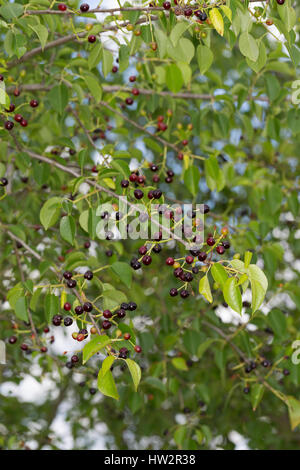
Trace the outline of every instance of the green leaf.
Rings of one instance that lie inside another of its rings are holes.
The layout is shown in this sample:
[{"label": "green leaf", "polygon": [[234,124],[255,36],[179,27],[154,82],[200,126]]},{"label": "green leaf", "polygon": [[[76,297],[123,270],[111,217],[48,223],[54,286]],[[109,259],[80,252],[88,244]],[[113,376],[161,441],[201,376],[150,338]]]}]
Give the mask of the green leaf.
[{"label": "green leaf", "polygon": [[99,41],[96,45],[94,45],[89,55],[88,60],[88,66],[89,70],[91,70],[98,65],[102,57],[102,45]]},{"label": "green leaf", "polygon": [[221,288],[223,288],[224,284],[228,278],[228,275],[225,268],[219,263],[215,263],[212,265],[211,272],[213,277],[216,283],[220,285]]},{"label": "green leaf", "polygon": [[244,264],[245,268],[248,268],[250,264],[252,257],[252,252],[246,251],[245,255],[245,259]]},{"label": "green leaf", "polygon": [[248,269],[248,273],[250,280],[254,280],[259,282],[261,285],[264,291],[266,292],[268,287],[268,281],[264,273],[257,265],[251,264]]},{"label": "green leaf", "polygon": [[68,105],[69,99],[69,94],[67,86],[63,83],[59,85],[54,86],[50,92],[48,93],[48,97],[50,105],[54,111],[60,113],[58,114],[63,114],[67,105]]},{"label": "green leaf", "polygon": [[179,370],[186,371],[188,370],[188,367],[185,360],[181,357],[176,357],[171,360],[171,361],[174,367]]},{"label": "green leaf", "polygon": [[174,64],[172,64],[166,67],[166,81],[167,85],[171,91],[175,93],[179,92],[182,87],[184,83],[180,69]]},{"label": "green leaf", "polygon": [[43,51],[47,42],[48,36],[48,31],[46,27],[40,24],[36,24],[38,25],[29,25],[37,35],[40,41],[42,49]]},{"label": "green leaf", "polygon": [[117,400],[119,399],[119,397],[116,386],[113,376],[111,372],[105,365],[104,370],[101,368],[98,375],[98,379],[97,383],[99,391],[104,395],[113,398]]},{"label": "green leaf", "polygon": [[185,171],[184,176],[184,182],[187,189],[195,196],[198,194],[199,189],[198,184],[199,186],[200,176],[200,172],[197,166],[191,166]]},{"label": "green leaf", "polygon": [[251,385],[251,395],[250,393],[251,404],[254,412],[257,408],[260,402],[261,401],[265,390],[264,385],[255,383],[256,384]]},{"label": "green leaf", "polygon": [[197,48],[197,58],[199,69],[201,74],[204,75],[206,71],[210,68],[213,62],[214,58],[214,57],[213,53],[210,48],[204,45],[199,45]]},{"label": "green leaf", "polygon": [[300,401],[295,398],[291,396],[288,396],[287,399],[286,403],[288,407],[291,429],[294,430],[300,423]]},{"label": "green leaf", "polygon": [[206,159],[204,163],[205,167],[205,173],[207,186],[213,191],[213,190],[217,189],[217,191],[221,191],[224,188],[225,184],[225,178],[224,174],[219,167],[217,159],[217,157],[213,156],[211,156],[207,159]]},{"label": "green leaf", "polygon": [[28,321],[27,305],[25,297],[22,297],[18,298],[15,304],[14,308],[16,316],[21,320],[26,321]]},{"label": "green leaf", "polygon": [[199,293],[204,296],[206,300],[210,303],[212,303],[213,299],[212,296],[209,282],[207,274],[200,279],[199,286]]},{"label": "green leaf", "polygon": [[46,295],[45,300],[45,311],[46,319],[49,325],[51,322],[51,320],[54,315],[58,314],[59,310],[59,300],[58,296],[50,293]]},{"label": "green leaf", "polygon": [[116,262],[111,265],[112,270],[116,273],[124,284],[129,288],[131,287],[132,279],[132,270],[128,264],[124,262]]},{"label": "green leaf", "polygon": [[83,351],[83,357],[82,361],[84,365],[94,354],[95,354],[109,344],[110,344],[111,340],[107,335],[97,335],[96,337],[91,340],[84,346]]},{"label": "green leaf", "polygon": [[16,18],[22,15],[24,10],[24,9],[23,5],[16,3],[11,3],[7,2],[6,5],[1,6],[0,9],[0,15],[2,15],[6,20],[10,20],[14,18]]},{"label": "green leaf", "polygon": [[170,39],[174,47],[176,47],[178,43],[179,40],[184,33],[191,25],[190,24],[188,21],[180,21],[182,22],[177,22],[174,27],[173,27],[170,35]]},{"label": "green leaf", "polygon": [[239,287],[237,287],[235,278],[231,276],[225,283],[223,289],[223,293],[225,301],[234,311],[240,314],[241,314],[242,310],[242,300],[241,293]]},{"label": "green leaf", "polygon": [[106,49],[103,49],[103,52],[102,65],[104,77],[105,77],[111,72],[113,64],[113,56],[111,52]]},{"label": "green leaf", "polygon": [[250,33],[246,31],[241,34],[239,40],[239,47],[241,52],[244,56],[249,58],[251,61],[255,62],[258,60],[259,54],[259,50],[257,42],[254,38]]},{"label": "green leaf", "polygon": [[57,197],[53,197],[49,199],[48,199],[43,206],[40,212],[40,220],[42,224],[45,229],[46,230],[57,222],[59,218],[61,209],[61,198]]},{"label": "green leaf", "polygon": [[73,245],[74,243],[75,236],[76,232],[76,227],[75,222],[72,216],[65,216],[61,218],[60,225],[60,233],[62,238],[69,243]]},{"label": "green leaf", "polygon": [[96,78],[95,76],[89,75],[85,75],[84,78],[86,84],[93,97],[95,98],[96,102],[98,102],[101,100],[102,96],[102,88],[99,82]]},{"label": "green leaf", "polygon": [[135,389],[137,391],[139,383],[141,379],[141,370],[139,365],[134,361],[130,359],[126,359],[126,362],[128,366],[129,370],[131,374]]},{"label": "green leaf", "polygon": [[252,280],[251,281],[252,301],[251,305],[252,307],[252,313],[255,313],[261,305],[265,297],[265,291],[262,286],[258,281]]},{"label": "green leaf", "polygon": [[212,24],[218,33],[222,36],[223,36],[224,32],[224,23],[223,18],[218,8],[213,8],[209,10],[209,16],[211,20]]}]

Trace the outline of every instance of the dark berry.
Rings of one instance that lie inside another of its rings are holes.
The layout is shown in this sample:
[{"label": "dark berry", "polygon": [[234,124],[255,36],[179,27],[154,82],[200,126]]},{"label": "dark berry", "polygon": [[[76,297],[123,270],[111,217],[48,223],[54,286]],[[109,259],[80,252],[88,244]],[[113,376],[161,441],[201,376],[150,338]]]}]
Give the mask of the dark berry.
[{"label": "dark berry", "polygon": [[206,241],[208,246],[213,246],[215,243],[215,239],[212,237],[208,237]]},{"label": "dark berry", "polygon": [[157,254],[161,252],[162,249],[161,245],[157,244],[153,247],[153,252]]},{"label": "dark berry", "polygon": [[5,129],[8,130],[12,130],[14,126],[14,123],[11,121],[6,121],[4,127],[5,125]]},{"label": "dark berry", "polygon": [[244,387],[243,391],[246,395],[247,394],[250,392],[250,388],[248,387]]},{"label": "dark berry", "polygon": [[95,35],[89,35],[88,38],[88,42],[91,43],[95,43],[97,38],[96,37]]},{"label": "dark berry", "polygon": [[92,244],[88,241],[84,243],[84,248],[89,249],[91,245]]},{"label": "dark berry", "polygon": [[154,199],[160,199],[160,198],[162,195],[162,191],[159,189],[157,189],[153,191],[153,195]]},{"label": "dark berry", "polygon": [[189,296],[189,292],[186,290],[182,290],[180,294],[183,299],[187,298]]},{"label": "dark berry", "polygon": [[186,263],[191,264],[193,263],[194,259],[192,256],[188,255],[185,259]]},{"label": "dark berry", "polygon": [[7,186],[8,182],[7,178],[6,177],[2,177],[1,179],[0,177],[0,185],[3,186]]},{"label": "dark berry", "polygon": [[81,5],[80,8],[81,12],[87,12],[89,9],[89,5],[85,3]]},{"label": "dark berry", "polygon": [[127,97],[125,101],[127,105],[131,106],[133,103],[134,102],[132,98],[131,97]]},{"label": "dark berry", "polygon": [[120,309],[116,312],[119,319],[120,317],[121,319],[125,317],[126,315],[126,311],[124,309]]},{"label": "dark berry", "polygon": [[102,323],[102,327],[105,331],[106,330],[110,329],[112,325],[110,321],[106,320],[105,319]]},{"label": "dark berry", "polygon": [[127,188],[129,185],[129,181],[124,179],[124,180],[121,181],[121,185],[123,188]]},{"label": "dark berry", "polygon": [[195,14],[200,21],[204,21],[202,22],[206,21],[207,17],[207,14],[203,11],[197,10],[196,9]]},{"label": "dark berry", "polygon": [[95,388],[91,388],[90,387],[89,392],[91,395],[95,395],[97,391],[97,389]]},{"label": "dark berry", "polygon": [[226,250],[230,248],[230,246],[231,246],[229,241],[225,240],[223,240],[222,243],[222,245],[225,249]]},{"label": "dark berry", "polygon": [[140,353],[142,352],[142,350],[141,346],[137,345],[134,347],[135,351],[135,352]]},{"label": "dark berry", "polygon": [[71,362],[74,363],[78,363],[79,361],[79,357],[77,355],[73,355],[71,358]]},{"label": "dark berry", "polygon": [[17,337],[15,336],[11,336],[9,339],[9,343],[11,344],[15,344],[17,341]]},{"label": "dark berry", "polygon": [[46,353],[48,351],[47,347],[44,346],[40,348],[40,350],[42,353]]},{"label": "dark berry", "polygon": [[72,279],[71,279],[67,281],[67,286],[70,288],[75,288],[77,284],[76,280]]},{"label": "dark berry", "polygon": [[93,272],[91,271],[86,271],[84,275],[84,278],[88,280],[92,280],[93,278]]},{"label": "dark berry", "polygon": [[72,272],[68,271],[66,271],[63,273],[63,277],[67,280],[71,279],[72,277]]},{"label": "dark berry", "polygon": [[138,189],[137,188],[134,192],[134,195],[137,200],[138,198],[138,200],[143,198],[144,194],[142,190]]},{"label": "dark berry", "polygon": [[136,310],[137,306],[138,305],[134,302],[129,302],[128,306],[128,310],[131,311],[132,311]]},{"label": "dark berry", "polygon": [[193,15],[193,9],[191,8],[185,8],[184,11],[184,15],[187,17],[189,17]]},{"label": "dark berry", "polygon": [[164,1],[163,4],[163,8],[166,10],[170,10],[171,6],[171,2],[169,1]]},{"label": "dark berry", "polygon": [[93,309],[93,305],[89,302],[85,302],[83,305],[83,310],[86,312],[91,312]]},{"label": "dark berry", "polygon": [[21,344],[20,348],[22,349],[20,350],[27,351],[28,349],[28,345],[24,343],[22,344]]},{"label": "dark berry", "polygon": [[75,307],[75,311],[76,315],[80,315],[83,314],[84,310],[82,306],[80,305],[79,305]]},{"label": "dark berry", "polygon": [[70,317],[66,317],[64,320],[64,325],[67,327],[72,325],[73,323],[73,319]]},{"label": "dark berry", "polygon": [[52,318],[52,322],[54,326],[60,326],[62,321],[62,316],[60,315],[56,315]]},{"label": "dark berry", "polygon": [[173,297],[174,297],[178,295],[178,290],[175,288],[171,288],[170,291],[170,296]]},{"label": "dark berry", "polygon": [[208,255],[204,252],[200,252],[198,256],[199,261],[203,262],[204,261],[206,260],[207,256]]},{"label": "dark berry", "polygon": [[290,375],[290,371],[287,369],[283,369],[283,375],[286,376]]},{"label": "dark berry", "polygon": [[118,71],[118,67],[117,66],[113,66],[112,69],[112,73],[117,73]]},{"label": "dark berry", "polygon": [[166,263],[169,267],[170,266],[174,265],[174,258],[170,257],[169,257],[166,259]]}]

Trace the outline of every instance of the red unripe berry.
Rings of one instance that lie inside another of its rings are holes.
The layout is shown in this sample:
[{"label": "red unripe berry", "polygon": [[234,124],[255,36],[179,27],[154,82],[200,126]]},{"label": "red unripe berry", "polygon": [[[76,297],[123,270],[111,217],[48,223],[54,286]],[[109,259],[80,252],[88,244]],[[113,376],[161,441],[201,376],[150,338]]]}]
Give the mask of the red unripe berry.
[{"label": "red unripe berry", "polygon": [[71,304],[68,302],[67,301],[64,305],[64,310],[69,311],[71,310]]},{"label": "red unripe berry", "polygon": [[216,250],[218,254],[223,255],[225,251],[225,248],[221,245],[219,246],[217,246]]},{"label": "red unripe berry", "polygon": [[110,310],[104,310],[103,313],[104,318],[107,319],[111,318],[112,316],[112,314]]},{"label": "red unripe berry", "polygon": [[135,96],[138,96],[140,93],[138,89],[137,88],[133,88],[132,90],[132,94]]},{"label": "red unripe berry", "polygon": [[215,243],[215,239],[212,237],[208,237],[207,240],[207,242],[206,240],[208,246],[213,246]]},{"label": "red unripe berry", "polygon": [[22,127],[27,127],[28,123],[26,119],[22,118],[22,121],[21,119],[20,123]]},{"label": "red unripe berry", "polygon": [[137,176],[135,173],[133,173],[129,176],[129,180],[132,182],[136,182],[138,177]]},{"label": "red unripe berry", "polygon": [[170,266],[174,265],[174,258],[170,257],[169,257],[166,259],[166,263],[169,267]]},{"label": "red unripe berry", "polygon": [[81,333],[78,334],[76,339],[78,339],[76,340],[80,342],[83,341],[85,339],[85,335]]},{"label": "red unripe berry", "polygon": [[194,260],[194,258],[192,256],[188,255],[185,259],[188,264],[192,264]]},{"label": "red unripe berry", "polygon": [[63,12],[67,10],[67,8],[66,4],[58,4],[58,10]]},{"label": "red unripe berry", "polygon": [[40,350],[42,353],[46,353],[48,351],[47,347],[44,346],[40,348]]},{"label": "red unripe berry", "polygon": [[142,352],[142,348],[138,345],[137,345],[134,347],[135,351],[135,352],[140,353]]},{"label": "red unripe berry", "polygon": [[130,76],[129,79],[129,81],[133,83],[134,82],[136,81],[136,76]]},{"label": "red unripe berry", "polygon": [[30,106],[33,108],[37,107],[39,103],[38,102],[38,101],[34,99],[30,101]]},{"label": "red unripe berry", "polygon": [[21,114],[17,114],[14,116],[14,120],[19,123],[21,122],[23,118]]}]

